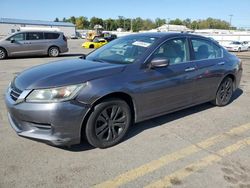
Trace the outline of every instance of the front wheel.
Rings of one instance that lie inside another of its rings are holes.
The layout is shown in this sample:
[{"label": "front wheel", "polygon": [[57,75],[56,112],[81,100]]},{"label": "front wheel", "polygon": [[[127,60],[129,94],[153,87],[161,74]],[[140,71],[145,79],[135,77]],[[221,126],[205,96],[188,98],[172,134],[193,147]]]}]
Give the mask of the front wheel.
[{"label": "front wheel", "polygon": [[58,57],[60,52],[58,47],[50,47],[48,51],[49,58],[50,57]]},{"label": "front wheel", "polygon": [[118,99],[112,99],[110,100],[106,100],[99,104],[95,106],[87,122],[85,132],[87,140],[92,146],[100,148],[105,148],[110,147],[118,143],[123,139],[125,135],[128,130],[131,123],[131,112],[130,108],[126,102],[122,100]]},{"label": "front wheel", "polygon": [[0,48],[0,60],[3,59],[5,59],[7,56],[7,54],[5,50],[6,49]]},{"label": "front wheel", "polygon": [[216,99],[212,102],[216,105],[219,106],[223,106],[227,105],[230,101],[232,97],[233,93],[233,81],[230,77],[226,77],[221,83],[219,87],[216,95]]}]

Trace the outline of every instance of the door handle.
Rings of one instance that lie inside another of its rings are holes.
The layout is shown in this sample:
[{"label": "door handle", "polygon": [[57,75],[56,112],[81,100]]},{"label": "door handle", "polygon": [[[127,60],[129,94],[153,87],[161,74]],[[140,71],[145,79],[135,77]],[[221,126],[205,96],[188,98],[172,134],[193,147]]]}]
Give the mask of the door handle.
[{"label": "door handle", "polygon": [[195,69],[195,67],[189,67],[191,68],[186,68],[185,71],[186,72],[194,71]]},{"label": "door handle", "polygon": [[218,65],[224,65],[226,63],[224,62],[219,62]]}]

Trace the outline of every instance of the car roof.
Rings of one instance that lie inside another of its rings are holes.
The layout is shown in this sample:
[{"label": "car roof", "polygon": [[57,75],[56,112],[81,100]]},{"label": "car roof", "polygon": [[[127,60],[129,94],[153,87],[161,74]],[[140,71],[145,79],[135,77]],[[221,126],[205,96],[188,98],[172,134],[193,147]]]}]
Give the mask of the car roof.
[{"label": "car roof", "polygon": [[154,37],[159,38],[177,37],[185,37],[183,36],[188,37],[186,36],[194,37],[198,37],[203,38],[208,40],[212,40],[208,38],[200,35],[187,33],[183,33],[167,32],[146,32],[144,33],[133,34],[133,35],[142,36]]},{"label": "car roof", "polygon": [[38,32],[51,33],[59,33],[60,34],[64,32],[57,31],[53,31],[39,30],[26,30],[24,31],[19,31],[12,34],[22,33],[33,32]]}]

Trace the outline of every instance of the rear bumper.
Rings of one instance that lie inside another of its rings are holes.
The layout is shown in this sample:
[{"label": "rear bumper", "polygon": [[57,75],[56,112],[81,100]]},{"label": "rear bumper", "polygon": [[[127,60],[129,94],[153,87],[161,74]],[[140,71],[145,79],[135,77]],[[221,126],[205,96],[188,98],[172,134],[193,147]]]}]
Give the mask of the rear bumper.
[{"label": "rear bumper", "polygon": [[243,70],[244,69],[240,68],[237,73],[236,76],[236,78],[234,90],[238,89],[240,85],[241,78],[242,76]]},{"label": "rear bumper", "polygon": [[18,135],[24,137],[47,143],[48,144],[59,146],[64,145],[71,145],[80,143],[81,137],[81,130],[83,119],[88,110],[88,107],[76,101],[71,101],[56,103],[28,103],[24,102],[16,104],[9,96],[7,92],[5,97],[5,101],[8,111],[8,118],[11,125]]},{"label": "rear bumper", "polygon": [[60,49],[60,53],[65,53],[69,51],[69,50],[67,46],[65,47],[61,47]]}]

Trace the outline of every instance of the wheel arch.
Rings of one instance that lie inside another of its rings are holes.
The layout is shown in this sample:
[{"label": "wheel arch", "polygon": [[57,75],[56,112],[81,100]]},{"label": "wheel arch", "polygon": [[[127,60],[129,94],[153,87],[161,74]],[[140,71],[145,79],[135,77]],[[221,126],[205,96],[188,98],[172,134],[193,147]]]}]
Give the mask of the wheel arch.
[{"label": "wheel arch", "polygon": [[8,51],[5,47],[1,46],[0,47],[1,48],[4,50],[5,50],[7,58],[9,56],[9,52]]},{"label": "wheel arch", "polygon": [[234,74],[233,73],[229,73],[227,74],[226,74],[220,83],[226,78],[228,77],[232,79],[233,83],[233,90],[237,89],[236,88],[236,78]]},{"label": "wheel arch", "polygon": [[99,98],[91,104],[91,108],[89,109],[87,113],[84,117],[81,126],[81,130],[80,134],[81,138],[84,137],[85,137],[85,126],[91,113],[96,105],[101,103],[102,101],[110,99],[119,99],[125,101],[129,106],[131,110],[132,123],[134,123],[136,120],[136,108],[135,103],[130,95],[124,92],[114,92],[105,95]]},{"label": "wheel arch", "polygon": [[48,48],[47,52],[49,55],[49,52],[50,48],[54,47],[58,48],[60,54],[61,52],[61,50],[59,46],[55,45],[50,45]]},{"label": "wheel arch", "polygon": [[228,73],[224,75],[218,84],[217,87],[215,94],[215,97],[220,86],[224,79],[228,77],[232,79],[233,81],[233,90],[237,89],[236,88],[236,78],[234,74],[232,73]]}]

